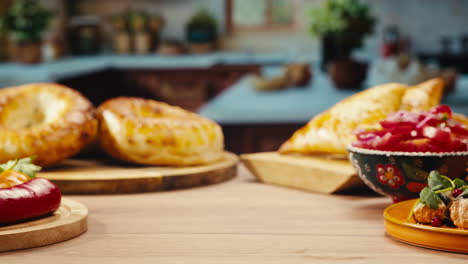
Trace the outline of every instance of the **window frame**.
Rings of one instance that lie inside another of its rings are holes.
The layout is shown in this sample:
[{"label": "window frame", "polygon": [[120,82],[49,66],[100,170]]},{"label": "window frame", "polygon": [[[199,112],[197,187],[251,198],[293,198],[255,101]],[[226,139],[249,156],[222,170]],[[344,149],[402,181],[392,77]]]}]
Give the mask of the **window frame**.
[{"label": "window frame", "polygon": [[273,23],[272,12],[272,0],[265,0],[267,5],[265,11],[266,23],[261,25],[251,26],[240,26],[234,24],[234,14],[233,16],[234,8],[234,0],[225,0],[225,9],[226,27],[228,33],[243,32],[257,32],[283,31],[287,31],[289,32],[296,31],[298,27],[298,23],[297,19],[294,15],[295,12],[298,8],[298,0],[285,0],[291,3],[293,12],[293,17],[291,24],[277,24]]}]

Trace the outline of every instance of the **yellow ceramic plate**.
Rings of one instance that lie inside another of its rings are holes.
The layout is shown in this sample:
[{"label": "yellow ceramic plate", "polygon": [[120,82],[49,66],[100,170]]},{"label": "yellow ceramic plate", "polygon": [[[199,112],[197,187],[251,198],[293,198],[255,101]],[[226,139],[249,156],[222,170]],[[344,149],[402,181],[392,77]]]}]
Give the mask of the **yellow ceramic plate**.
[{"label": "yellow ceramic plate", "polygon": [[463,229],[439,227],[434,227],[427,225],[418,224],[412,219],[408,220],[409,214],[416,200],[409,200],[394,204],[386,208],[384,212],[385,223],[385,227],[387,234],[399,241],[414,245],[428,248],[453,252],[464,253],[468,253],[468,229]]}]

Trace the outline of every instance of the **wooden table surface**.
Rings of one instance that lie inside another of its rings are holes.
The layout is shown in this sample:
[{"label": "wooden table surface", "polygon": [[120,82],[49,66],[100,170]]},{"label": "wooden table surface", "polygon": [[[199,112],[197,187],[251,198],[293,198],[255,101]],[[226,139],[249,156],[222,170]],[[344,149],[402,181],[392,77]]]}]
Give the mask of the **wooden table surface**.
[{"label": "wooden table surface", "polygon": [[395,241],[384,234],[382,211],[390,203],[390,199],[369,195],[365,196],[337,195],[330,196],[308,193],[257,183],[242,166],[237,178],[225,183],[187,190],[142,194],[95,196],[68,196],[87,205],[90,210],[88,232],[80,237],[59,244],[33,249],[0,254],[0,261],[5,264],[52,263],[72,264],[77,263],[204,263],[386,263],[467,263],[468,255],[441,252],[412,246]]}]

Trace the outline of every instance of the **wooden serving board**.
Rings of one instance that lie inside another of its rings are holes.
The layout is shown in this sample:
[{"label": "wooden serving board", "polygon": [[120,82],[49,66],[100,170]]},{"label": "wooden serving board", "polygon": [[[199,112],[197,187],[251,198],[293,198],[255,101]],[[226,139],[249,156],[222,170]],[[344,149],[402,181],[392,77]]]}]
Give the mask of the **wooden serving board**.
[{"label": "wooden serving board", "polygon": [[55,213],[49,216],[32,221],[13,225],[0,226],[0,252],[10,251],[30,248],[48,245],[68,240],[79,236],[87,231],[87,220],[88,210],[84,205],[72,200],[62,198],[61,206]]},{"label": "wooden serving board", "polygon": [[241,160],[260,182],[315,192],[325,193],[329,194],[332,193],[345,191],[353,189],[365,188],[365,184],[361,180],[354,170],[351,164],[346,160],[337,160],[311,156],[283,155],[276,152],[265,152],[259,153],[241,155]]},{"label": "wooden serving board", "polygon": [[44,171],[39,173],[38,177],[49,179],[58,185],[64,194],[108,194],[127,193],[146,192],[170,190],[218,183],[229,180],[236,176],[237,170],[238,157],[234,154],[225,151],[223,160],[211,164],[198,166],[178,167],[153,167],[132,165],[118,162],[114,160],[107,159],[89,160],[79,160],[73,159],[67,160],[57,167],[53,169]]}]

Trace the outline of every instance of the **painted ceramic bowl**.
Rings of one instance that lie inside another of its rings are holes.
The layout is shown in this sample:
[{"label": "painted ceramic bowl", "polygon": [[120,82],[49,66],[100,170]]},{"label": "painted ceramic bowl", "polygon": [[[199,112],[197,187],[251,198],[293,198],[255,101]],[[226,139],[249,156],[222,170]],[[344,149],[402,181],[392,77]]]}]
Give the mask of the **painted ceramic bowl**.
[{"label": "painted ceramic bowl", "polygon": [[395,203],[396,202],[420,197],[419,193],[423,188],[427,186],[427,177],[431,170],[436,170],[450,178],[461,178],[466,180],[468,176],[468,152],[455,152],[437,153],[378,151],[348,146],[348,157],[353,166],[362,180],[371,188],[375,191],[383,195],[391,197]]}]

